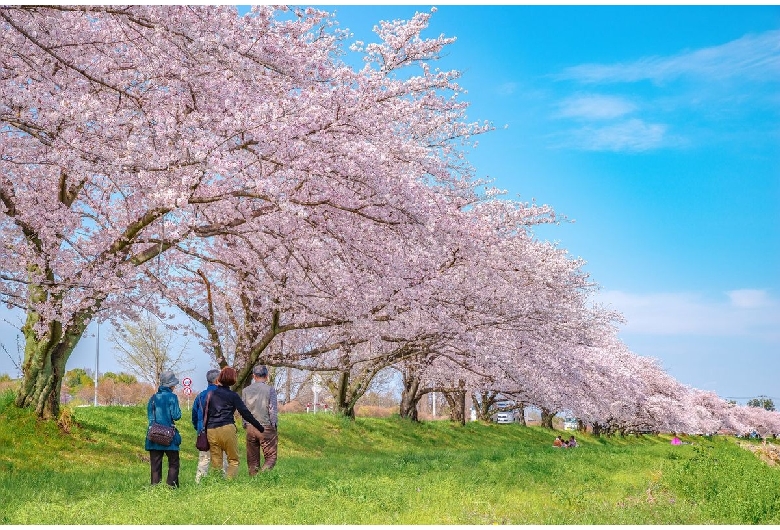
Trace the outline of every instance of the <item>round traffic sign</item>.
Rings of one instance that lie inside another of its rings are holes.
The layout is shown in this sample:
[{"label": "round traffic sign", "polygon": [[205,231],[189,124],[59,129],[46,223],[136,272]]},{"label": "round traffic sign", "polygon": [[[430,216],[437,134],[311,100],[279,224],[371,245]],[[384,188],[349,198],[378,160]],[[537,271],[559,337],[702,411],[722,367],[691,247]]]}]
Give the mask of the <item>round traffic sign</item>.
[{"label": "round traffic sign", "polygon": [[187,387],[191,386],[192,382],[191,378],[187,377],[186,377],[182,380],[182,384],[186,387]]},{"label": "round traffic sign", "polygon": [[192,393],[192,389],[191,388],[187,386],[186,388],[185,386],[183,390],[184,394],[189,395]]}]

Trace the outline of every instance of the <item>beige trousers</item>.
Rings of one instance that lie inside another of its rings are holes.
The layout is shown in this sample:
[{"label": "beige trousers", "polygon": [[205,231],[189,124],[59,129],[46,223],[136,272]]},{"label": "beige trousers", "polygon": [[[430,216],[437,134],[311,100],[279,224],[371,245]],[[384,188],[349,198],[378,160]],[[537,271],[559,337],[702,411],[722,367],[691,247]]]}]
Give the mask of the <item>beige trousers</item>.
[{"label": "beige trousers", "polygon": [[207,429],[207,436],[210,446],[211,466],[212,470],[219,469],[223,461],[222,452],[226,453],[228,464],[226,475],[227,478],[231,479],[236,477],[238,473],[239,460],[237,438],[237,428],[235,424],[230,424],[222,426]]}]

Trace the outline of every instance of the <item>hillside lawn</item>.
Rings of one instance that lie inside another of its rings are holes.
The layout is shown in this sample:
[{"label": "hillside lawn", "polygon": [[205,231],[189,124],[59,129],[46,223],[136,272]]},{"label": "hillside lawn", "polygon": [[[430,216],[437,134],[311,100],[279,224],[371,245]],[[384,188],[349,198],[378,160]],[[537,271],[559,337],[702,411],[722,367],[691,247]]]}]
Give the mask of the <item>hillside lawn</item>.
[{"label": "hillside lawn", "polygon": [[14,408],[12,392],[0,393],[0,524],[367,524],[780,524],[780,471],[737,444],[745,442],[728,437],[682,437],[691,444],[672,447],[669,436],[595,437],[578,433],[579,449],[556,449],[551,444],[557,432],[541,428],[471,422],[464,426],[444,420],[414,423],[396,417],[347,419],[331,414],[280,414],[279,461],[273,470],[250,479],[247,473],[242,428],[239,432],[241,463],[237,480],[229,481],[212,474],[199,485],[194,483],[197,455],[187,407],[178,426],[182,435],[180,489],[149,485],[148,453],[142,448],[146,425],[145,407],[104,407],[64,408],[62,428],[53,422],[37,422],[31,411]]}]

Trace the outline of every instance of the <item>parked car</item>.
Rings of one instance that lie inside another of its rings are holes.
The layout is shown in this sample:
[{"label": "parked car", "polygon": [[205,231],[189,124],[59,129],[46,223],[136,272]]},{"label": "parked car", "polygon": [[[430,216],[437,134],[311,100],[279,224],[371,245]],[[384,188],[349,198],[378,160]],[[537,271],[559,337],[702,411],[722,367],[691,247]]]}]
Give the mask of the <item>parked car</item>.
[{"label": "parked car", "polygon": [[510,424],[519,421],[518,413],[517,409],[505,410],[500,409],[508,409],[515,406],[514,402],[508,401],[496,403],[496,408],[500,410],[492,416],[494,422],[501,424]]},{"label": "parked car", "polygon": [[495,422],[501,424],[506,424],[513,423],[517,421],[516,412],[514,411],[506,411],[502,412],[495,413]]},{"label": "parked car", "polygon": [[578,426],[578,422],[577,422],[576,418],[569,418],[564,418],[564,422],[563,426],[564,430],[570,431],[573,430],[577,430]]}]

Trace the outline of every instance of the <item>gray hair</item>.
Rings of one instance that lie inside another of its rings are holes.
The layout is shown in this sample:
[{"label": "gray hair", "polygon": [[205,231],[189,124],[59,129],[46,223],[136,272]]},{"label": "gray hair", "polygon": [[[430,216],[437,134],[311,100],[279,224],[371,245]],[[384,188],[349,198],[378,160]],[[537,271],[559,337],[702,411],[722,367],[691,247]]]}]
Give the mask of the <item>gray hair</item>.
[{"label": "gray hair", "polygon": [[260,366],[255,366],[253,369],[253,374],[258,377],[267,377],[268,375],[268,370],[267,366],[263,365],[258,365]]},{"label": "gray hair", "polygon": [[207,382],[209,385],[214,384],[220,373],[220,370],[215,369],[211,369],[207,372],[206,376]]}]

